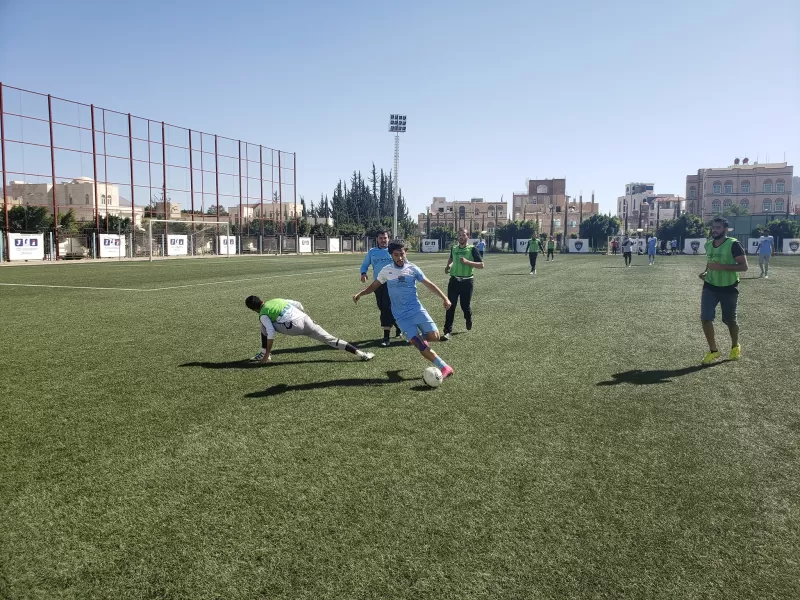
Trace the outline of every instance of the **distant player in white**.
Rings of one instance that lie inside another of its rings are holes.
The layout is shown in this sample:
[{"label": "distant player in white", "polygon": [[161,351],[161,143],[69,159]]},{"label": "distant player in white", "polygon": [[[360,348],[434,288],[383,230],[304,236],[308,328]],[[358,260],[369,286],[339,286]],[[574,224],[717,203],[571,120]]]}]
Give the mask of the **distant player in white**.
[{"label": "distant player in white", "polygon": [[634,244],[633,240],[626,234],[623,239],[621,246],[623,251],[623,255],[626,267],[630,267],[632,262],[632,248]]},{"label": "distant player in white", "polygon": [[347,342],[332,335],[314,322],[304,311],[303,305],[299,301],[282,299],[272,299],[265,302],[256,296],[248,296],[245,301],[246,307],[258,313],[261,330],[262,349],[251,361],[263,364],[271,362],[271,352],[276,332],[292,336],[306,336],[335,348],[346,351],[365,361],[373,358],[374,354],[362,351]]},{"label": "distant player in white", "polygon": [[760,277],[764,278],[768,278],[770,259],[774,252],[774,240],[773,236],[767,234],[762,236],[759,239],[758,254],[758,261],[761,272]]}]

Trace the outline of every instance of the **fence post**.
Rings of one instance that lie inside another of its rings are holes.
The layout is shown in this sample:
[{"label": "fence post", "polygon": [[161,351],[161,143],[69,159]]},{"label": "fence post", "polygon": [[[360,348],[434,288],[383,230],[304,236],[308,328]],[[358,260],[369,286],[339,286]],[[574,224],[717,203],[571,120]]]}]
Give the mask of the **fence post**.
[{"label": "fence post", "polygon": [[315,254],[316,253],[315,242],[315,235],[311,235],[311,250],[312,254]]},{"label": "fence post", "polygon": [[299,247],[299,234],[296,233],[295,236],[296,243],[295,248],[295,253],[299,255],[300,254]]}]

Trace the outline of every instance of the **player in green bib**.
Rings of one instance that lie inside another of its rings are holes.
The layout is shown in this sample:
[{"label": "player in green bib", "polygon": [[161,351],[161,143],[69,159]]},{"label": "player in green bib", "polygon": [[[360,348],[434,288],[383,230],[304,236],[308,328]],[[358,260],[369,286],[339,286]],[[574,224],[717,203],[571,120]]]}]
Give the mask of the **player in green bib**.
[{"label": "player in green bib", "polygon": [[475,268],[480,269],[484,268],[483,260],[478,249],[468,243],[468,231],[464,228],[460,228],[457,235],[458,244],[452,246],[445,273],[450,275],[447,294],[452,306],[446,311],[444,330],[441,340],[450,340],[456,309],[456,305],[460,299],[462,310],[465,318],[467,331],[472,329],[472,322],[471,300],[473,293],[473,274]]},{"label": "player in green bib", "polygon": [[546,262],[554,260],[555,240],[551,234],[547,243],[547,247]]},{"label": "player in green bib", "polygon": [[722,320],[728,327],[731,338],[730,360],[739,360],[741,356],[741,347],[739,343],[739,330],[737,315],[739,273],[749,270],[745,251],[741,244],[734,238],[727,236],[728,222],[724,217],[715,217],[711,223],[711,239],[704,244],[707,260],[706,270],[698,276],[704,281],[701,299],[701,318],[703,330],[709,345],[709,350],[701,363],[709,364],[719,357],[720,353],[716,344],[714,325],[717,303],[721,306]]},{"label": "player in green bib", "polygon": [[271,362],[271,352],[276,332],[292,336],[306,336],[335,348],[346,351],[365,361],[372,359],[374,354],[362,351],[347,342],[332,335],[317,324],[305,313],[303,305],[299,301],[276,298],[264,302],[258,296],[248,296],[245,301],[245,305],[251,310],[258,313],[261,330],[262,347],[260,352],[252,358],[252,362],[264,364]]},{"label": "player in green bib", "polygon": [[536,261],[539,253],[544,253],[541,241],[534,232],[531,236],[531,238],[528,242],[526,249],[526,253],[528,254],[530,265],[530,275],[536,275]]}]

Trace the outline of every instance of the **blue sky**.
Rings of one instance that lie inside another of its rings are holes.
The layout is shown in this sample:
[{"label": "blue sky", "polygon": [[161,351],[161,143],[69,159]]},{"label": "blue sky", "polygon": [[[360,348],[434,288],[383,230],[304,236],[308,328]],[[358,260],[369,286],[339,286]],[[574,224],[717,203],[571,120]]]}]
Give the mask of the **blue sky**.
[{"label": "blue sky", "polygon": [[512,191],[523,191],[526,178],[567,176],[568,193],[588,198],[593,188],[604,210],[611,210],[628,181],[653,181],[658,192],[684,193],[685,176],[703,167],[730,165],[735,156],[800,162],[800,2],[773,0],[765,10],[758,3],[735,0],[670,1],[452,2],[371,3],[367,2],[154,2],[120,3],[79,0],[56,2],[0,0],[0,79],[5,83],[298,153],[298,192],[310,200],[331,192],[337,180],[375,164],[388,170],[393,164],[393,140],[386,127],[390,112],[407,113],[409,130],[401,139],[400,183],[414,213],[434,197],[510,199]]}]

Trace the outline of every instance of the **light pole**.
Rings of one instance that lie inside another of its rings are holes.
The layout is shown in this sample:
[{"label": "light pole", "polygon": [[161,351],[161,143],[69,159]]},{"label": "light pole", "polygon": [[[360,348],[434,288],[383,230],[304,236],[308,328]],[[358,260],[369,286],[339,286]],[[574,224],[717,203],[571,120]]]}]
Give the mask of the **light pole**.
[{"label": "light pole", "polygon": [[390,116],[389,131],[395,133],[394,156],[394,171],[392,195],[393,195],[394,214],[393,235],[393,239],[397,239],[398,235],[398,216],[397,212],[398,202],[398,180],[399,158],[399,134],[406,131],[407,115],[391,114]]}]

